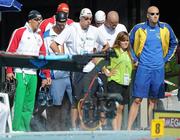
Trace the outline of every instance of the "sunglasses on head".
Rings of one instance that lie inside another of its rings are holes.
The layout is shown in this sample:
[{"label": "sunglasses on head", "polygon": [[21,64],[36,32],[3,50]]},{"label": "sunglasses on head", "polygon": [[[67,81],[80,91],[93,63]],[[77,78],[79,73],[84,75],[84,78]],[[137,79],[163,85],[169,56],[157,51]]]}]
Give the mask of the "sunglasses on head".
[{"label": "sunglasses on head", "polygon": [[149,13],[151,16],[158,15],[160,14],[158,13]]}]

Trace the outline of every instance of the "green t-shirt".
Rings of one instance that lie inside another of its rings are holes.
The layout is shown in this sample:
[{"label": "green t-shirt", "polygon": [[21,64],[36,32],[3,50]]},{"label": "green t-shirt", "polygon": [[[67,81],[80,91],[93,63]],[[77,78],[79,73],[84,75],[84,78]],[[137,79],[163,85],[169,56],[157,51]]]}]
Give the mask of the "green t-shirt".
[{"label": "green t-shirt", "polygon": [[127,51],[123,51],[122,49],[114,48],[115,51],[117,55],[117,57],[114,57],[110,58],[110,65],[108,67],[109,70],[115,69],[117,72],[114,76],[108,77],[108,81],[111,81],[112,80],[118,83],[118,84],[125,85],[129,85],[129,84],[131,80],[132,67],[132,63]]}]

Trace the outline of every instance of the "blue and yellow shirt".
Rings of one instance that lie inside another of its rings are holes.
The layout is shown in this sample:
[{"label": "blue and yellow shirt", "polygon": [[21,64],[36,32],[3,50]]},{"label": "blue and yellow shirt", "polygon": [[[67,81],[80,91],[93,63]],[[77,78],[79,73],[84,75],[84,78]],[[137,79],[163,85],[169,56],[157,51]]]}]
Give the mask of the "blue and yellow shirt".
[{"label": "blue and yellow shirt", "polygon": [[[159,36],[160,42],[156,41],[157,44],[154,45],[161,46],[162,50],[162,56],[165,63],[166,62],[170,60],[174,54],[177,47],[178,41],[171,27],[166,23],[162,22],[158,22],[158,27],[156,27],[156,31],[159,30]],[[139,59],[143,51],[145,46],[147,46],[148,43],[147,42],[149,38],[149,26],[150,28],[148,21],[146,22],[135,25],[133,29],[131,30],[130,35],[130,41],[132,48],[131,50],[132,56],[135,61],[139,61]],[[144,61],[141,61],[141,65],[145,64],[144,63]],[[153,44],[152,42],[148,45],[152,45]],[[155,49],[156,49],[156,47],[152,48]],[[161,56],[157,56],[159,57]]]}]

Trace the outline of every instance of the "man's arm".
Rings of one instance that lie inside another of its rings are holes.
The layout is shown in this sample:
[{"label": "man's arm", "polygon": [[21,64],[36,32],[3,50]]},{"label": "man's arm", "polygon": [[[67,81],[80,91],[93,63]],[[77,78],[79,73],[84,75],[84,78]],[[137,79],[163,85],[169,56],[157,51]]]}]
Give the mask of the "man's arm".
[{"label": "man's arm", "polygon": [[[50,70],[48,69],[42,69],[42,72],[45,74],[46,78],[47,79],[42,79],[42,87],[44,87],[46,85],[50,85],[52,81],[51,78],[50,74]],[[46,56],[47,53],[46,50],[44,43],[45,42],[43,42],[40,49],[40,54]]]},{"label": "man's arm", "polygon": [[66,43],[66,42],[72,31],[71,32],[71,28],[72,27],[68,26],[67,27],[66,26],[64,30],[63,28],[63,30],[54,40],[54,42],[53,40],[50,46],[50,47],[54,53],[60,54],[58,53],[64,53],[64,43]]},{"label": "man's arm", "polygon": [[170,36],[169,47],[168,52],[164,59],[164,62],[170,61],[171,59],[174,55],[177,48],[178,42],[178,41],[174,33],[172,28],[167,24],[167,28],[168,28],[170,32]]},{"label": "man's arm", "polygon": [[55,54],[64,53],[64,47],[63,46],[58,44],[57,42],[53,41],[50,46],[50,47],[53,51]]},{"label": "man's arm", "polygon": [[109,43],[108,42],[103,46],[102,51],[103,52],[107,51],[110,47]]},{"label": "man's arm", "polygon": [[[8,52],[15,53],[18,47],[21,40],[23,34],[26,29],[27,28],[19,28],[21,29],[16,29],[13,33],[9,42],[9,43],[8,47],[6,51]],[[7,67],[6,70],[7,75],[6,73],[6,79],[9,80],[11,80],[15,77],[13,72],[13,68],[11,67]]]},{"label": "man's arm", "polygon": [[129,35],[130,41],[130,52],[133,60],[136,64],[138,62],[138,58],[135,53],[134,50],[134,46],[135,32],[137,31],[136,26],[134,27],[133,28],[130,32],[129,34],[131,35]]},{"label": "man's arm", "polygon": [[100,30],[99,28],[98,30],[97,34],[98,32],[98,37],[97,41],[98,45],[102,46],[102,50],[100,51],[104,52],[107,51],[110,47],[110,46],[107,40],[104,36]]}]

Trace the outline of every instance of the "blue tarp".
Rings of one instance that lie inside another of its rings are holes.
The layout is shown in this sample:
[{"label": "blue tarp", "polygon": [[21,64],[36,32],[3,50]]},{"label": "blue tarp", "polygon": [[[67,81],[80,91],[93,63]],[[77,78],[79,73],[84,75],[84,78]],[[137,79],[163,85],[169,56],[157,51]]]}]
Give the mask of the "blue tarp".
[{"label": "blue tarp", "polygon": [[22,4],[17,1],[18,0],[0,0],[0,12],[17,12],[21,11]]}]

